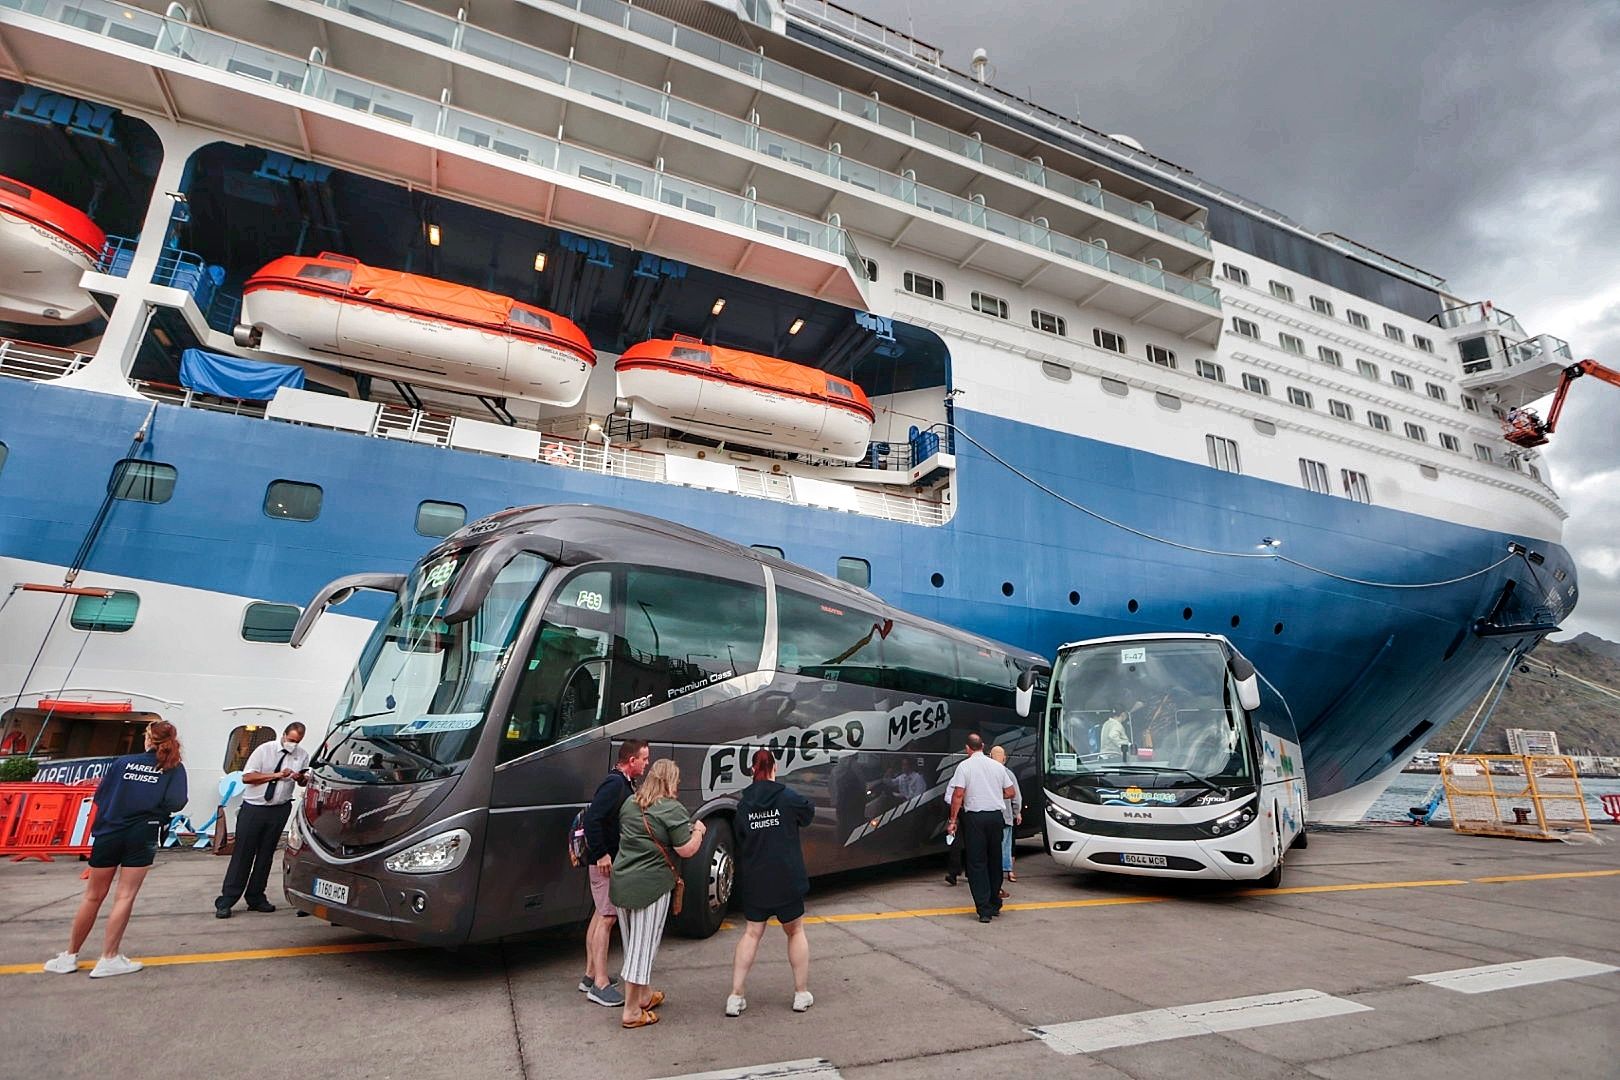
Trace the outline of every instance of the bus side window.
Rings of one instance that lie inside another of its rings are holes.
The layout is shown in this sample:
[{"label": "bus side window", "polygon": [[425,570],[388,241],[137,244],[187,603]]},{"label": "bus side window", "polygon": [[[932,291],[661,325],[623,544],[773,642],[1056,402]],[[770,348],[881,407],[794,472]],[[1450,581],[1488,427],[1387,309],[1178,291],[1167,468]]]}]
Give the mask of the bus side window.
[{"label": "bus side window", "polygon": [[956,696],[965,701],[1008,709],[1014,708],[1014,691],[1019,671],[1008,656],[988,647],[966,642],[956,642],[956,651],[959,673],[959,688]]},{"label": "bus side window", "polygon": [[879,674],[879,649],[881,621],[868,612],[851,607],[844,601],[826,600],[778,588],[777,593],[778,634],[778,667],[783,673],[863,685],[875,685]]},{"label": "bus side window", "polygon": [[631,568],[625,572],[624,635],[614,666],[611,700],[632,705],[627,712],[655,706],[718,681],[757,670],[763,645],[765,624],[765,593],[762,585],[662,569]]},{"label": "bus side window", "polygon": [[882,643],[883,668],[880,685],[897,691],[937,697],[953,698],[958,695],[957,659],[954,644],[951,640],[921,628],[895,622]]},{"label": "bus side window", "polygon": [[591,570],[577,574],[559,589],[545,611],[543,621],[512,701],[500,747],[499,761],[510,760],[597,726],[611,718],[603,688],[607,680],[613,620],[611,571]]}]

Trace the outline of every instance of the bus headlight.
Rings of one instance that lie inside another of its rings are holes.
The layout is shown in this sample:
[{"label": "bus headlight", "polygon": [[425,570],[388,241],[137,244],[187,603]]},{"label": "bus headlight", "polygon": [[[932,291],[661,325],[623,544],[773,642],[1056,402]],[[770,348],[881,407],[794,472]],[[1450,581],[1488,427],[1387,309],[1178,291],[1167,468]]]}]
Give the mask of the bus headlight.
[{"label": "bus headlight", "polygon": [[1207,827],[1211,835],[1219,836],[1234,832],[1254,821],[1257,814],[1258,800],[1252,800],[1238,809],[1211,822]]},{"label": "bus headlight", "polygon": [[1047,812],[1057,824],[1073,831],[1083,831],[1082,821],[1079,817],[1053,804],[1048,803]]},{"label": "bus headlight", "polygon": [[432,837],[390,856],[384,863],[386,869],[395,873],[417,874],[438,873],[453,869],[462,862],[471,843],[470,833],[463,829],[455,829]]},{"label": "bus headlight", "polygon": [[302,834],[300,823],[294,818],[286,837],[286,851],[294,854],[300,851],[304,845],[304,838]]}]

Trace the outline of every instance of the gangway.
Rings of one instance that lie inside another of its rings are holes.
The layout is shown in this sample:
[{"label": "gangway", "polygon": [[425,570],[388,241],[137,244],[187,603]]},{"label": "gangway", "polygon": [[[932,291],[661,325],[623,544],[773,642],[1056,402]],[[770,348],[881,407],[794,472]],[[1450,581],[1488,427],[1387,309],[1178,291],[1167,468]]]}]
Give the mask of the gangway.
[{"label": "gangway", "polygon": [[1573,381],[1581,376],[1589,375],[1620,388],[1620,372],[1606,367],[1591,359],[1586,359],[1565,368],[1544,423],[1532,410],[1521,408],[1509,410],[1503,420],[1506,440],[1521,447],[1530,448],[1545,444],[1554,432]]}]

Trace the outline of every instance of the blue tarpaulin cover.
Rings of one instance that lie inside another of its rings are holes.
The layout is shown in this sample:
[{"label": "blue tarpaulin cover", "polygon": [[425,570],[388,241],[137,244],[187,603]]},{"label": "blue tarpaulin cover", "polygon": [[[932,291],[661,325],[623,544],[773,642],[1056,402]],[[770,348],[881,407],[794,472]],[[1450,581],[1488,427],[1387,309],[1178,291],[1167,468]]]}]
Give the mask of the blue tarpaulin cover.
[{"label": "blue tarpaulin cover", "polygon": [[179,380],[187,388],[221,397],[254,400],[270,400],[282,386],[300,389],[305,386],[305,372],[301,367],[263,362],[214,353],[195,348],[182,351]]}]

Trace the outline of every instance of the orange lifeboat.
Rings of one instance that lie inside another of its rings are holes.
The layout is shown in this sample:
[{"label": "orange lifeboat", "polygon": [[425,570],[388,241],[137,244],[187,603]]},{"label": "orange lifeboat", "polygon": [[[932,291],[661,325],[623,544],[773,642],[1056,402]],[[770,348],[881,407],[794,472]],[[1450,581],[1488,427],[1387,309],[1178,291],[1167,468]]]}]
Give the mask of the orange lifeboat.
[{"label": "orange lifeboat", "polygon": [[283,256],[267,264],[246,281],[236,340],[239,345],[295,357],[330,360],[345,368],[427,387],[573,406],[582,398],[596,355],[586,336],[570,319],[498,294],[416,274],[373,268],[346,256],[323,252],[319,257]]},{"label": "orange lifeboat", "polygon": [[79,284],[83,273],[95,267],[105,243],[105,234],[85,213],[31,186],[0,176],[0,320],[35,325],[82,323],[100,314],[91,297]]},{"label": "orange lifeboat", "polygon": [[619,396],[630,401],[634,419],[763,449],[816,454],[844,461],[858,461],[866,454],[875,413],[859,385],[816,368],[743,351],[716,347],[678,338],[643,342],[625,351],[615,364]]}]

